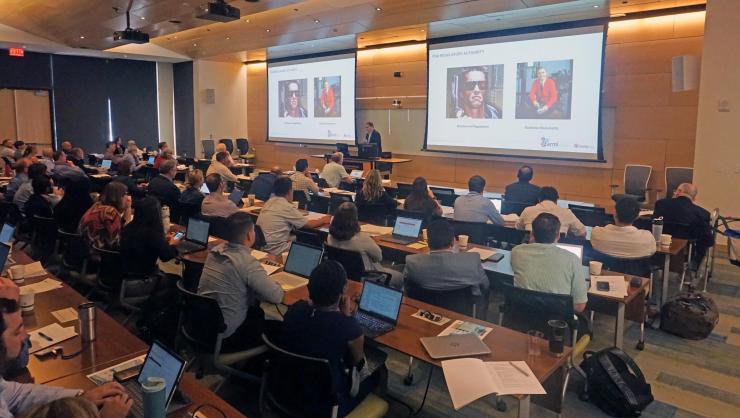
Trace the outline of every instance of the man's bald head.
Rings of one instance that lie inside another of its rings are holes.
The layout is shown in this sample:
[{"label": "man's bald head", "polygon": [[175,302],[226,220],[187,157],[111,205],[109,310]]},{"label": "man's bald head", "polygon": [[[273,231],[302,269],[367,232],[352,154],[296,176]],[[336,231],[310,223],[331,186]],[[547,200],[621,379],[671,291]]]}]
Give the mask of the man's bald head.
[{"label": "man's bald head", "polygon": [[681,183],[677,188],[675,192],[675,197],[683,196],[688,197],[693,201],[696,197],[698,193],[698,188],[691,183]]},{"label": "man's bald head", "polygon": [[278,166],[273,166],[271,169],[271,173],[272,173],[279,176],[283,174],[282,169]]}]

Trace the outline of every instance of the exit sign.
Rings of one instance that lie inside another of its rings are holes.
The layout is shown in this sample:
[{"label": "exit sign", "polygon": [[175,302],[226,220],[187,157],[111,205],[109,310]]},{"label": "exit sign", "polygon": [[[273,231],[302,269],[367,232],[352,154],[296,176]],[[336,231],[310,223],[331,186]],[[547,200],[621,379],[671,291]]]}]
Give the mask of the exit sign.
[{"label": "exit sign", "polygon": [[25,52],[23,48],[19,48],[15,47],[9,49],[9,54],[10,56],[19,57],[24,57],[24,54]]}]

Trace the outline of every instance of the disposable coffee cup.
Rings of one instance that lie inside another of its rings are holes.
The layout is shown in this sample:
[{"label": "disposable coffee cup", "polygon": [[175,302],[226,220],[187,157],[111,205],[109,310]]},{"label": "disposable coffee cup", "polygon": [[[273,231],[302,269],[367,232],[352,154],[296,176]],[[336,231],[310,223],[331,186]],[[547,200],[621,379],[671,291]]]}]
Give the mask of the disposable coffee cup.
[{"label": "disposable coffee cup", "polygon": [[590,261],[589,264],[589,271],[590,275],[600,275],[602,270],[603,264],[602,262],[596,261]]},{"label": "disposable coffee cup", "polygon": [[459,246],[462,248],[467,248],[468,244],[468,239],[470,238],[466,235],[460,235],[458,236]]},{"label": "disposable coffee cup", "polygon": [[256,197],[255,194],[248,194],[248,203],[250,207],[254,205]]},{"label": "disposable coffee cup", "polygon": [[423,229],[422,232],[422,236],[424,241],[428,241],[428,231],[427,229]]},{"label": "disposable coffee cup", "polygon": [[668,234],[661,234],[660,238],[660,242],[662,246],[670,246],[672,241],[672,235]]},{"label": "disposable coffee cup", "polygon": [[25,265],[17,264],[10,267],[9,272],[11,279],[17,284],[23,284],[25,276]]},{"label": "disposable coffee cup", "polygon": [[22,312],[32,312],[34,309],[35,298],[35,294],[33,290],[26,287],[20,289],[20,295],[19,302]]}]

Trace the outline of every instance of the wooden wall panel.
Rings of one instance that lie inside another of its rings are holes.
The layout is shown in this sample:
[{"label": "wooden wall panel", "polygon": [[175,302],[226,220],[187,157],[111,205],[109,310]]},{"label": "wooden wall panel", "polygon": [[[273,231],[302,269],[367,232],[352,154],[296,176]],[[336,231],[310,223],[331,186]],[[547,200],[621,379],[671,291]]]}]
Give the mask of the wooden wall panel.
[{"label": "wooden wall panel", "polygon": [[13,90],[7,89],[0,89],[0,140],[9,139],[16,139],[17,137],[15,110],[15,102]]},{"label": "wooden wall panel", "polygon": [[17,138],[30,143],[50,145],[52,137],[51,128],[50,99],[48,92],[44,91],[39,93],[31,90],[15,90],[15,102],[17,125]]}]

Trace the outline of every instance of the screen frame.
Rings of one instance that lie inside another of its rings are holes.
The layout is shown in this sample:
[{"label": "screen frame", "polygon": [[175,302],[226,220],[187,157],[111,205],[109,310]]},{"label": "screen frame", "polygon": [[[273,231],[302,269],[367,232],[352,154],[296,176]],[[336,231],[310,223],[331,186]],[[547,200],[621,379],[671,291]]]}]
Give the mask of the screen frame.
[{"label": "screen frame", "polygon": [[[604,69],[608,31],[609,17],[598,18],[514,28],[427,39],[427,51],[426,68],[427,80],[426,115],[425,122],[424,139],[421,151],[425,152],[440,153],[451,155],[493,156],[497,157],[534,160],[547,160],[598,163],[605,163],[603,144],[602,120]],[[441,150],[428,149],[429,101],[429,58],[432,45],[464,41],[470,41],[508,36],[523,35],[536,33],[599,26],[603,27],[600,81],[599,85],[599,97],[597,129],[597,159],[587,158],[561,157],[550,155],[517,155],[494,152],[485,153],[481,152]]]},{"label": "screen frame", "polygon": [[266,143],[287,144],[291,144],[301,146],[325,146],[335,148],[337,143],[327,143],[320,140],[312,140],[306,139],[302,141],[291,141],[270,139],[270,116],[269,112],[270,106],[269,81],[269,67],[271,64],[317,58],[321,58],[338,55],[346,55],[353,54],[355,62],[354,69],[354,97],[353,101],[354,125],[354,144],[347,144],[357,146],[357,121],[357,48],[348,49],[306,54],[287,57],[274,58],[272,59],[268,58],[265,63],[265,90],[267,93],[267,103],[265,141]]}]

